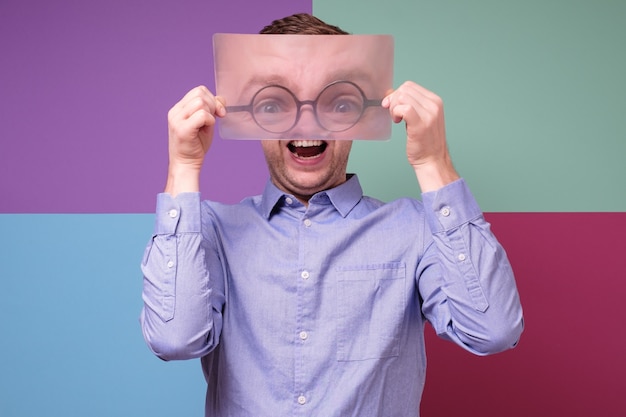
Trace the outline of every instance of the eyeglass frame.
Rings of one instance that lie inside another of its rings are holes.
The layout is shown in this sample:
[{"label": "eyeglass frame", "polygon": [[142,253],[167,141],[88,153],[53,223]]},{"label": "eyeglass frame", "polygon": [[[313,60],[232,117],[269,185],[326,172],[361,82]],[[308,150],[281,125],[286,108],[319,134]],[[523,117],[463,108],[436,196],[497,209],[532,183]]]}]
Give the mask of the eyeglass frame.
[{"label": "eyeglass frame", "polygon": [[[246,112],[250,113],[253,119],[258,126],[265,131],[271,133],[278,134],[287,132],[295,127],[298,123],[302,113],[301,108],[306,105],[311,105],[317,124],[324,129],[333,132],[343,132],[355,126],[363,116],[367,108],[377,106],[381,106],[382,99],[368,99],[363,90],[354,82],[346,80],[336,80],[326,85],[320,92],[314,100],[299,100],[295,94],[291,90],[284,86],[277,84],[272,84],[264,86],[255,93],[248,105],[228,106],[225,107],[227,112]],[[338,84],[350,84],[360,93],[363,101],[363,107],[358,117],[352,125],[340,130],[330,130],[321,123],[317,113],[317,107],[318,101],[322,94],[329,88]],[[290,94],[297,106],[296,117],[292,125],[287,129],[280,131],[272,131],[267,129],[260,124],[255,116],[253,106],[256,97],[264,90],[273,87],[281,88]]]}]

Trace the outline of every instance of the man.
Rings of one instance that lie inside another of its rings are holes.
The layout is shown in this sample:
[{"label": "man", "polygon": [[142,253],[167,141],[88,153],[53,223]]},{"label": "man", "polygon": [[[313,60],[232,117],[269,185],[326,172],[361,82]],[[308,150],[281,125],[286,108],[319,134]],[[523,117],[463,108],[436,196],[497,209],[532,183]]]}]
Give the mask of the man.
[{"label": "man", "polygon": [[[216,119],[226,115],[225,103],[202,86],[192,90],[169,111],[169,169],[165,192],[158,197],[156,230],[143,259],[145,303],[141,319],[144,336],[152,351],[164,360],[201,358],[207,383],[206,416],[418,416],[425,375],[424,324],[429,321],[439,335],[476,354],[485,355],[515,347],[523,327],[522,312],[510,264],[465,184],[454,169],[446,145],[442,102],[435,94],[412,82],[407,82],[381,100],[394,123],[405,121],[407,136],[406,153],[423,193],[422,200],[402,199],[387,204],[363,195],[357,177],[346,173],[351,141],[264,140],[262,146],[271,176],[263,194],[232,205],[199,200],[199,172],[211,143]],[[261,33],[346,34],[342,30],[308,15],[295,15],[274,22]]]}]

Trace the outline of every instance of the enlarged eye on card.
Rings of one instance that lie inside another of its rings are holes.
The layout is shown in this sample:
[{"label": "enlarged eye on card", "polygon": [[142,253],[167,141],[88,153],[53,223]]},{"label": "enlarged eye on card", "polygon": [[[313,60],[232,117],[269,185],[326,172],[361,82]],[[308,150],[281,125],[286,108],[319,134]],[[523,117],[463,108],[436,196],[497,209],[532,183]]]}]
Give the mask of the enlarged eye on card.
[{"label": "enlarged eye on card", "polygon": [[227,115],[218,121],[219,135],[225,139],[292,139],[355,140],[388,140],[391,133],[391,120],[387,109],[381,108],[381,101],[393,88],[393,37],[389,35],[273,35],[217,34],[213,36],[216,89],[216,94],[226,101]]}]

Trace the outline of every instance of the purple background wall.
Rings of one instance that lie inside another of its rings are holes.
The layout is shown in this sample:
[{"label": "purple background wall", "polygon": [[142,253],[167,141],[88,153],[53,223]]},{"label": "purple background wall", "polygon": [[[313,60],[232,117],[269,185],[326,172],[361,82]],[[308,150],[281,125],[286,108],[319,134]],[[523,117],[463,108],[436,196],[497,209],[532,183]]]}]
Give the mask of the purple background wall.
[{"label": "purple background wall", "polygon": [[[3,128],[0,156],[0,213],[81,213],[153,212],[155,193],[162,190],[166,173],[167,111],[186,91],[200,84],[214,86],[211,40],[213,32],[254,33],[275,18],[299,11],[312,11],[310,2],[281,0],[262,2],[239,0],[220,2],[192,0],[168,1],[139,0],[83,1],[4,0],[0,5],[0,48],[3,62],[0,83],[0,115]],[[217,141],[203,171],[205,196],[230,202],[259,191],[264,183],[266,170],[258,142]]]}]

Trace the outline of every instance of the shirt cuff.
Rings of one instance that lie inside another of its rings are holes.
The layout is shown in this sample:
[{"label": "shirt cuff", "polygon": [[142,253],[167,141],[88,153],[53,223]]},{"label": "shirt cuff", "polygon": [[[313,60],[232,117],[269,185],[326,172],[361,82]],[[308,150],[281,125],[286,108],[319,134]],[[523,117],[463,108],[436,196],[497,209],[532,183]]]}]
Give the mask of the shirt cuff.
[{"label": "shirt cuff", "polygon": [[482,216],[482,212],[471,192],[464,179],[459,179],[435,191],[427,192],[422,194],[422,199],[425,209],[427,221],[432,233],[441,233],[458,227]]},{"label": "shirt cuff", "polygon": [[155,221],[155,234],[160,235],[171,235],[179,233],[197,233],[201,232],[201,205],[199,192],[179,193],[174,199],[169,193],[161,193],[157,195],[157,205]]}]

